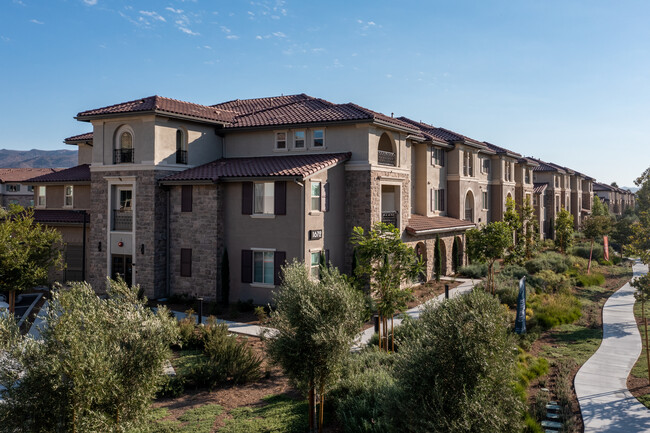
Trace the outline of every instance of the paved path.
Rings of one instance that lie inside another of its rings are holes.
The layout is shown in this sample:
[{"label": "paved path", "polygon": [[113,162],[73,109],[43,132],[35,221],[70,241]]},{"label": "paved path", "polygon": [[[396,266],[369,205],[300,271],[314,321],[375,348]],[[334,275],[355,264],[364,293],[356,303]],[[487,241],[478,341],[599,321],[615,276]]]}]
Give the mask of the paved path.
[{"label": "paved path", "polygon": [[[457,278],[455,279],[443,277],[442,280],[455,281],[460,281],[461,285],[449,290],[449,294],[450,298],[470,292],[476,284],[482,281],[479,280]],[[415,319],[419,318],[420,315],[427,305],[432,304],[434,305],[444,300],[444,293],[428,301],[406,311],[405,314]],[[375,333],[374,326],[361,332],[357,337],[353,346],[353,351],[358,350],[366,346],[374,334]],[[398,326],[403,320],[396,315],[394,321],[394,326]]]},{"label": "paved path", "polygon": [[[596,432],[615,433],[650,432],[650,411],[636,400],[627,389],[626,383],[628,375],[640,354],[642,349],[641,339],[633,313],[635,289],[628,283],[613,294],[603,307],[603,340],[598,350],[581,368],[575,378],[575,387],[585,427],[585,433]],[[635,277],[649,272],[647,267],[638,262],[633,267]]]},{"label": "paved path", "polygon": [[[245,323],[224,320],[222,319],[217,319],[217,323],[226,323],[229,330],[233,333],[250,336],[257,337],[261,336],[265,332],[272,336],[275,330],[271,328]],[[184,319],[187,315],[183,312],[173,311],[173,313],[178,320]],[[209,317],[207,316],[202,316],[202,323],[206,323]],[[198,323],[198,317],[196,319]]]}]

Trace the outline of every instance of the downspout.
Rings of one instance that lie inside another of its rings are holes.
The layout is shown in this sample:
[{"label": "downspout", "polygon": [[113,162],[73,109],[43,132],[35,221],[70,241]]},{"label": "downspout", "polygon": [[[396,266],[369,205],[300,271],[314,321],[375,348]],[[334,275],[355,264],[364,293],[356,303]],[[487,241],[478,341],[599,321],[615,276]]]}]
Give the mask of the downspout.
[{"label": "downspout", "polygon": [[301,231],[301,255],[302,255],[301,259],[304,263],[305,259],[305,250],[306,246],[305,241],[306,212],[305,211],[305,193],[304,184],[296,179],[294,179],[294,183],[295,183],[301,187],[301,207],[302,215],[300,231]]},{"label": "downspout", "polygon": [[170,296],[170,277],[171,279],[170,270],[170,189],[168,186],[166,189],[166,225],[165,248],[165,259],[166,263],[165,272],[165,296],[168,297]]}]

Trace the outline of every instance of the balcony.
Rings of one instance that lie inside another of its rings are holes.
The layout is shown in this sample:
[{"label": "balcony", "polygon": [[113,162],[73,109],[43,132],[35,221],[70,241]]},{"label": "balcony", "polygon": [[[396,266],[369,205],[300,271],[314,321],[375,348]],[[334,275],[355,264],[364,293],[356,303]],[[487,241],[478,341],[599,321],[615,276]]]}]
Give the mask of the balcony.
[{"label": "balcony", "polygon": [[132,231],[132,210],[113,210],[113,231]]},{"label": "balcony", "polygon": [[113,164],[128,163],[134,163],[134,153],[132,148],[125,148],[123,149],[115,149],[113,155]]},{"label": "balcony", "polygon": [[188,152],[183,150],[177,150],[176,153],[176,163],[179,164],[188,164]]},{"label": "balcony", "polygon": [[381,165],[392,166],[396,166],[396,155],[394,152],[390,152],[379,150],[378,151],[378,164]]},{"label": "balcony", "polygon": [[381,222],[385,224],[390,224],[394,226],[394,227],[398,227],[398,212],[396,211],[382,211],[382,215]]}]

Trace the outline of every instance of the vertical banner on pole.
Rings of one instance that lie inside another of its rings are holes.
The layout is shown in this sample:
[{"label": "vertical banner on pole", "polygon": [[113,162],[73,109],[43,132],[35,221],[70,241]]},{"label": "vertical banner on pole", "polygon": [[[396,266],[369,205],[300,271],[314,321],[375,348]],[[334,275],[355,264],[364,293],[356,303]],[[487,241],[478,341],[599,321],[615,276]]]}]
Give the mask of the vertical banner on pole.
[{"label": "vertical banner on pole", "polygon": [[609,259],[608,236],[604,236],[603,238],[604,242],[604,256],[605,260],[609,261]]},{"label": "vertical banner on pole", "polygon": [[526,294],[525,275],[519,282],[519,291],[517,303],[517,309],[515,325],[515,333],[520,334],[526,334]]}]

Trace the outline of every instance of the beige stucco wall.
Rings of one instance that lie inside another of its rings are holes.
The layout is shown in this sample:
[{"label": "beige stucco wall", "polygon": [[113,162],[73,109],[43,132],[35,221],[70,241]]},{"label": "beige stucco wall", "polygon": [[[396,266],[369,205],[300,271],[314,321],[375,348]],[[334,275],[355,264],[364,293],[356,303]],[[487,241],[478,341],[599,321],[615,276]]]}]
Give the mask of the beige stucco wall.
[{"label": "beige stucco wall", "polygon": [[78,151],[78,165],[85,164],[91,164],[93,156],[93,146],[81,143],[77,145]]},{"label": "beige stucco wall", "polygon": [[113,150],[115,147],[118,132],[122,126],[129,126],[133,132],[134,164],[153,165],[155,158],[154,150],[155,126],[155,116],[151,115],[144,116],[132,116],[108,120],[99,120],[93,121],[93,156],[92,163],[95,165],[113,165]]},{"label": "beige stucco wall", "polygon": [[155,157],[154,161],[156,165],[176,165],[176,132],[179,128],[187,138],[188,166],[200,165],[220,158],[222,154],[222,138],[216,134],[215,126],[206,124],[202,124],[161,117],[157,117],[155,124]]}]

